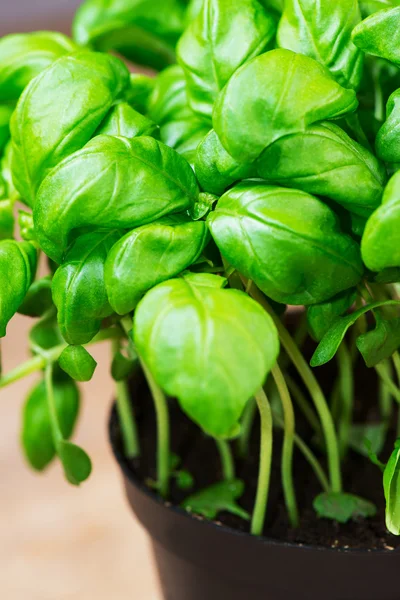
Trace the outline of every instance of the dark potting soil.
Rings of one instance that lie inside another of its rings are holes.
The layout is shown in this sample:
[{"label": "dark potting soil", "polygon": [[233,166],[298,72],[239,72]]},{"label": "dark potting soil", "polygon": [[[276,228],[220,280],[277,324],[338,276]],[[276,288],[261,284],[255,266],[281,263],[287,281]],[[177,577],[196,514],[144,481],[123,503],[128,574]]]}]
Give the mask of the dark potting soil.
[{"label": "dark potting soil", "polygon": [[[389,534],[385,527],[384,502],[381,471],[366,458],[350,450],[343,466],[344,489],[374,502],[378,509],[376,516],[372,518],[343,524],[320,518],[315,513],[312,506],[313,500],[322,490],[312,470],[296,449],[294,461],[294,481],[300,515],[300,525],[296,530],[290,527],[283,499],[280,472],[282,434],[275,429],[272,474],[266,524],[264,530],[264,536],[277,540],[300,544],[335,548],[382,549],[390,550],[400,546],[400,538]],[[172,479],[169,502],[177,506],[190,494],[217,482],[222,478],[220,459],[214,441],[201,432],[181,411],[176,401],[170,399],[171,441],[172,451],[181,458],[180,468],[188,470],[194,476],[195,484],[192,490],[182,492]],[[155,480],[156,431],[154,410],[149,391],[142,375],[138,374],[131,382],[131,396],[139,427],[141,448],[141,459],[128,462],[136,476],[147,484]],[[367,369],[360,364],[356,372],[355,422],[375,421],[377,417],[377,383],[374,370]],[[236,459],[236,476],[245,482],[245,493],[239,502],[248,512],[252,511],[256,490],[259,459],[259,421],[255,419],[248,458],[241,460]],[[228,513],[221,513],[216,522],[242,531],[249,532],[249,523]],[[331,390],[336,374],[331,365],[315,371],[322,386],[328,394]],[[308,444],[312,438],[312,434],[297,411],[297,431]],[[383,456],[389,456],[395,439],[395,428],[394,423]],[[314,444],[313,449],[327,471],[324,453]],[[120,439],[119,431],[115,435]]]}]

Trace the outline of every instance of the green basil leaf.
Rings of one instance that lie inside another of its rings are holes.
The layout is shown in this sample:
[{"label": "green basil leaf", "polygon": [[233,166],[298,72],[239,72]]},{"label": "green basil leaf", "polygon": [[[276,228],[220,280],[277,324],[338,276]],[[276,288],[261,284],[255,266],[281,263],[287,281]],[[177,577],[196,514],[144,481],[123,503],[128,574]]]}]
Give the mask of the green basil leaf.
[{"label": "green basil leaf", "polygon": [[301,191],[262,185],[258,182],[244,182],[231,189],[221,197],[214,212],[209,215],[207,220],[213,238],[226,260],[241,273],[256,283],[265,294],[277,302],[285,304],[308,305],[327,301],[337,294],[356,285],[362,277],[363,269],[358,244],[349,236],[341,232],[337,218],[333,211],[320,200]]},{"label": "green basil leaf", "polygon": [[344,317],[338,317],[324,336],[316,349],[310,362],[311,366],[314,367],[320,366],[330,361],[335,355],[348,330],[361,316],[374,309],[383,306],[400,306],[400,301],[390,300],[373,303],[365,306]]},{"label": "green basil leaf", "polygon": [[202,490],[190,496],[182,503],[182,507],[189,512],[201,515],[208,519],[215,519],[220,512],[228,512],[237,516],[247,521],[250,520],[250,515],[238,505],[237,501],[243,495],[245,486],[243,481],[238,480],[220,482]]},{"label": "green basil leaf", "polygon": [[198,146],[194,163],[196,176],[203,190],[213,194],[220,195],[229,187],[237,181],[251,177],[257,173],[256,168],[251,164],[244,164],[238,162],[230,156],[221,143],[215,131],[211,130],[204,138]]},{"label": "green basil leaf", "polygon": [[[2,106],[0,103],[0,153],[2,152],[8,141],[10,136],[10,120],[14,110],[14,106],[3,104]],[[1,76],[1,67],[0,69],[0,78]],[[1,45],[1,39],[0,41],[0,47]],[[0,81],[0,87],[1,85],[1,79]]]},{"label": "green basil leaf", "polygon": [[78,345],[88,343],[97,334],[101,327],[102,320],[113,313],[108,301],[104,278],[104,267],[108,253],[120,236],[116,230],[83,234],[77,239],[68,251],[63,262],[54,275],[52,285],[53,300],[57,308],[57,318],[62,335],[66,342],[73,345]]},{"label": "green basil leaf", "polygon": [[51,286],[51,280],[50,276],[46,276],[33,282],[28,291],[21,305],[18,310],[19,313],[27,316],[36,317],[41,317],[53,306]]},{"label": "green basil leaf", "polygon": [[14,185],[11,168],[13,148],[12,144],[12,140],[9,140],[4,149],[3,155],[0,161],[1,176],[5,183],[5,197],[14,200],[19,199],[19,195]]},{"label": "green basil leaf", "polygon": [[400,267],[400,247],[398,234],[400,226],[400,171],[390,179],[384,192],[381,206],[372,214],[367,223],[362,240],[361,247],[362,255],[365,265],[372,271],[382,271],[387,268],[394,267]]},{"label": "green basil leaf", "polygon": [[14,182],[24,201],[33,206],[37,189],[48,171],[64,158],[79,149],[90,139],[116,99],[120,97],[129,83],[129,73],[123,62],[115,57],[89,52],[80,52],[59,59],[32,80],[21,96],[11,122],[13,145],[12,168]]},{"label": "green basil leaf", "polygon": [[12,239],[14,234],[14,201],[7,199],[0,199],[0,240]]},{"label": "green basil leaf", "polygon": [[398,132],[400,127],[400,89],[392,94],[388,101],[386,109],[386,120],[378,132],[376,140],[376,147],[377,155],[383,160],[390,163],[400,163],[400,144]]},{"label": "green basil leaf", "polygon": [[26,241],[36,241],[36,234],[35,236],[33,217],[32,213],[22,210],[18,210],[18,223],[21,237]]},{"label": "green basil leaf", "polygon": [[280,14],[283,12],[284,6],[284,1],[286,0],[259,0],[262,5],[268,10],[272,9],[273,10]]},{"label": "green basil leaf", "polygon": [[112,108],[100,126],[96,133],[101,134],[133,138],[139,136],[148,136],[159,137],[159,128],[155,123],[134,109],[127,103],[123,102],[118,104]]},{"label": "green basil leaf", "polygon": [[54,309],[44,314],[40,320],[34,324],[29,333],[29,339],[31,350],[34,354],[41,354],[45,351],[64,343],[64,341],[57,323],[56,313]]},{"label": "green basil leaf", "polygon": [[68,245],[70,236],[74,229],[86,227],[97,228],[131,228],[139,226],[168,214],[181,212],[191,207],[197,199],[199,191],[194,174],[188,163],[172,149],[150,137],[140,137],[130,140],[108,136],[97,136],[82,149],[59,164],[44,181],[40,188],[34,210],[35,229],[40,245],[49,257],[59,263]]},{"label": "green basil leaf", "polygon": [[154,89],[149,99],[148,108],[148,117],[161,126],[165,123],[176,119],[183,111],[187,115],[193,114],[187,105],[187,100],[186,83],[183,70],[177,65],[173,65],[160,73],[155,80]]},{"label": "green basil leaf", "polygon": [[400,267],[390,267],[385,269],[378,273],[370,273],[368,278],[374,283],[387,284],[400,282]]},{"label": "green basil leaf", "polygon": [[395,318],[387,320],[382,318],[379,313],[375,313],[376,324],[376,328],[359,336],[356,341],[357,347],[363,357],[367,367],[373,367],[382,361],[392,356],[392,354],[400,348],[400,318]]},{"label": "green basil leaf", "polygon": [[[187,114],[185,112],[168,122],[163,124],[160,129],[161,140],[167,145],[173,148],[178,152],[186,157],[194,155],[200,142],[209,131],[210,125],[191,113]],[[187,158],[188,162],[191,161]]]},{"label": "green basil leaf", "polygon": [[[184,277],[163,282],[147,293],[136,309],[134,321],[134,339],[139,352],[158,383],[168,395],[177,397],[184,412],[208,433],[214,436],[226,436],[237,424],[248,400],[264,382],[279,353],[279,341],[275,326],[265,311],[245,294],[237,290],[220,289],[225,280],[215,275],[187,273]],[[174,330],[174,336],[169,335]]]},{"label": "green basil leaf", "polygon": [[62,370],[67,373],[70,377],[76,381],[83,382],[89,381],[93,376],[97,363],[94,359],[84,347],[79,345],[69,345],[64,349],[59,358],[58,363]]},{"label": "green basil leaf", "polygon": [[283,49],[276,49],[255,58],[247,63],[236,72],[218,96],[213,113],[213,125],[225,149],[239,162],[251,162],[258,158],[262,151],[275,141],[289,134],[305,131],[308,126],[318,121],[336,118],[356,109],[358,104],[355,92],[344,88],[334,81],[327,69],[311,58]]},{"label": "green basil leaf", "polygon": [[[333,123],[325,122],[309,127],[305,132],[291,134],[279,140],[267,148],[261,155],[256,164],[259,177],[286,187],[293,187],[309,193],[327,197],[337,202],[349,211],[367,218],[380,204],[387,177],[385,168],[366,148],[354,141],[341,129]],[[353,186],[355,181],[359,182],[357,186]]]},{"label": "green basil leaf", "polygon": [[[56,453],[54,445],[48,406],[46,387],[44,381],[41,381],[32,388],[23,407],[21,440],[24,453],[29,463],[34,469],[41,471],[52,461]],[[77,386],[70,378],[62,377],[54,377],[53,382],[54,395],[60,427],[65,438],[71,437],[78,416],[80,400]]]},{"label": "green basil leaf", "polygon": [[91,460],[84,450],[78,446],[65,440],[61,440],[57,442],[57,454],[62,463],[67,480],[73,485],[78,486],[90,476],[92,468]]},{"label": "green basil leaf", "polygon": [[365,18],[376,12],[389,8],[400,5],[400,0],[359,0],[360,7],[363,18]]},{"label": "green basil leaf", "polygon": [[358,89],[361,80],[363,68],[363,54],[353,43],[351,39],[352,30],[361,21],[361,17],[358,0],[337,0],[333,3],[329,0],[286,0],[283,14],[279,26],[277,38],[278,46],[313,58],[328,68],[334,78],[343,86]]},{"label": "green basil leaf", "polygon": [[189,104],[193,111],[207,118],[211,119],[214,102],[218,94],[238,68],[252,58],[264,52],[275,36],[276,28],[276,19],[264,9],[257,0],[236,0],[234,11],[230,0],[205,0],[197,17],[188,27],[181,38],[177,47],[178,61],[183,68],[186,78]]},{"label": "green basil leaf", "polygon": [[109,0],[86,0],[77,11],[73,25],[74,38],[81,45],[89,45],[98,50],[105,51],[114,50],[136,63],[146,65],[157,69],[161,69],[175,61],[175,44],[184,27],[184,6],[182,0],[122,0],[110,2]]},{"label": "green basil leaf", "polygon": [[22,242],[11,240],[0,240],[0,338],[5,336],[7,324],[17,311],[24,299],[28,290],[34,279],[37,265],[37,252],[34,246],[28,242]]},{"label": "green basil leaf", "polygon": [[143,114],[147,112],[149,100],[155,85],[155,79],[141,73],[130,73],[130,85],[125,94],[124,98],[134,109]]},{"label": "green basil leaf", "polygon": [[356,292],[353,288],[345,291],[326,302],[307,307],[307,319],[309,331],[315,340],[320,341],[330,328],[336,319],[338,317],[342,316],[352,305],[356,298]]},{"label": "green basil leaf", "polygon": [[71,39],[60,33],[47,31],[41,31],[32,33],[14,34],[3,37],[0,41],[0,98],[4,101],[16,101],[30,81],[57,59],[66,54],[76,52],[78,48]]},{"label": "green basil leaf", "polygon": [[386,504],[386,527],[393,535],[400,535],[400,450],[400,442],[398,439],[395,444],[395,448],[385,468],[383,478],[383,482]]},{"label": "green basil leaf", "polygon": [[355,495],[341,492],[329,492],[321,494],[315,498],[313,505],[315,510],[320,517],[336,521],[340,523],[346,523],[351,520],[358,520],[361,518],[369,518],[375,516],[377,510],[375,505],[371,502]]},{"label": "green basil leaf", "polygon": [[384,10],[380,10],[360,23],[353,31],[353,41],[355,45],[367,54],[380,57],[400,66],[400,6]]},{"label": "green basil leaf", "polygon": [[111,307],[119,314],[123,315],[133,310],[139,301],[146,292],[157,284],[179,274],[197,260],[201,254],[208,239],[208,231],[204,221],[192,221],[189,217],[182,215],[173,215],[135,229],[126,235],[114,245],[107,258],[105,269],[105,280],[107,292]]},{"label": "green basil leaf", "polygon": [[125,380],[135,371],[138,366],[138,357],[133,358],[126,356],[119,351],[113,356],[111,367],[111,375],[115,381],[121,381]]}]

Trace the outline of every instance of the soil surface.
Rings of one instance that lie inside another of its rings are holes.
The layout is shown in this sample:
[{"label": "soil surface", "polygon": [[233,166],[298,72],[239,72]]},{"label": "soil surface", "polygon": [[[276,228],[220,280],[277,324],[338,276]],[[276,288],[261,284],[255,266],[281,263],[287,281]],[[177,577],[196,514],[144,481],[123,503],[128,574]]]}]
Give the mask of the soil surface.
[{"label": "soil surface", "polygon": [[[344,490],[373,501],[379,509],[375,517],[345,524],[341,524],[318,517],[312,507],[313,500],[322,490],[312,470],[299,453],[295,450],[294,467],[295,486],[301,519],[299,528],[294,530],[289,525],[283,499],[280,472],[282,434],[275,429],[273,465],[267,516],[264,532],[266,537],[287,542],[334,548],[381,549],[391,550],[400,546],[400,538],[389,534],[385,527],[382,475],[379,469],[367,459],[350,450],[343,466]],[[176,401],[170,400],[170,407],[172,451],[181,458],[181,467],[188,470],[194,477],[195,485],[189,492],[183,492],[172,482],[169,501],[178,506],[187,495],[217,482],[222,478],[220,461],[215,442],[204,434],[182,413]],[[156,435],[154,410],[149,391],[142,375],[138,374],[131,382],[131,395],[139,426],[142,457],[129,463],[136,476],[146,483],[156,478],[155,463]],[[356,369],[356,399],[354,415],[356,422],[377,421],[377,383],[374,370],[365,368],[360,362]],[[239,502],[248,512],[252,511],[257,486],[259,443],[259,422],[256,418],[253,428],[249,456],[244,460],[236,459],[237,476],[246,483],[245,493]],[[322,386],[327,393],[331,392],[336,376],[332,361],[331,365],[314,370]],[[248,532],[250,523],[227,513],[221,513],[218,517],[218,522],[230,527]],[[313,434],[297,410],[297,432],[312,446]],[[394,422],[388,437],[387,446],[382,454],[385,459],[389,456],[395,439],[395,421],[398,415],[394,415]],[[313,450],[327,470],[324,453],[314,442]]]}]

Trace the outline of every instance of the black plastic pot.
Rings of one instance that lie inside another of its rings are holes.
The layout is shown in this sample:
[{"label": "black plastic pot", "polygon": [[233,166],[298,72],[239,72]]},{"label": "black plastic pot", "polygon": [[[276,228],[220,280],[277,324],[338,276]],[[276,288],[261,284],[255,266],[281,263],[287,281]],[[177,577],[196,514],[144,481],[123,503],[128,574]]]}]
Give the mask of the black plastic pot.
[{"label": "black plastic pot", "polygon": [[118,430],[115,409],[110,418],[110,437],[115,456],[122,470],[127,497],[133,512],[148,532],[151,538],[165,600],[400,600],[400,552],[388,550],[362,551],[318,548],[281,543],[263,538],[257,538],[192,516],[180,509],[163,502],[137,479],[120,452],[115,434]]}]

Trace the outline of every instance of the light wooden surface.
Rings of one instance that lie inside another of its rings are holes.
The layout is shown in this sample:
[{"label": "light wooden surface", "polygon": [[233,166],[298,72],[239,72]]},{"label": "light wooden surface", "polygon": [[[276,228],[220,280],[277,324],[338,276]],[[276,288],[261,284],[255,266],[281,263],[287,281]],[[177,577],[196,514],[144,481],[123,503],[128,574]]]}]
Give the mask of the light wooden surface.
[{"label": "light wooden surface", "polygon": [[[25,464],[18,442],[21,408],[26,392],[35,380],[34,376],[0,391],[0,598],[6,600],[162,600],[146,534],[134,519],[126,504],[118,470],[108,446],[106,424],[112,396],[112,383],[108,373],[108,349],[104,344],[93,352],[99,363],[93,380],[83,386],[84,396],[79,426],[75,438],[89,453],[93,460],[94,470],[90,479],[78,489],[65,483],[59,464],[52,465],[44,475],[32,473]],[[32,320],[18,315],[9,326],[7,337],[2,343],[4,371],[11,369],[27,357],[25,336]]]}]

